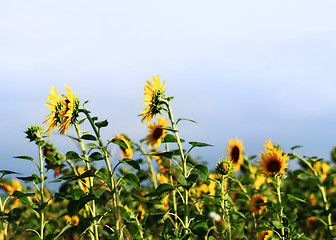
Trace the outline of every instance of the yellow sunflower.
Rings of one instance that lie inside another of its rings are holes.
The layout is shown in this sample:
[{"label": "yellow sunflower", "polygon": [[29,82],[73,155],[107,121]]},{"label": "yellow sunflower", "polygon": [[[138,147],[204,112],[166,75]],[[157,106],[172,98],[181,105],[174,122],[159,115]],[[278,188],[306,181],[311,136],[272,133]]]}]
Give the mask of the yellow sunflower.
[{"label": "yellow sunflower", "polygon": [[273,176],[278,175],[282,175],[285,173],[285,169],[288,168],[289,163],[286,162],[288,158],[288,153],[282,155],[282,149],[278,148],[275,148],[271,150],[266,150],[266,154],[262,152],[259,156],[261,157],[262,161],[256,161],[261,165],[258,165],[258,166],[263,174],[266,175]]},{"label": "yellow sunflower", "polygon": [[49,99],[51,103],[43,103],[47,106],[48,106],[51,111],[51,112],[47,117],[46,115],[47,120],[43,122],[43,124],[47,122],[49,122],[46,129],[45,133],[46,133],[50,136],[53,129],[61,123],[63,119],[61,111],[63,108],[62,100],[58,95],[56,88],[52,87],[50,88],[51,94],[48,95],[48,99]]},{"label": "yellow sunflower", "polygon": [[274,147],[269,138],[268,141],[266,141],[264,145],[265,149],[266,150],[270,150],[274,149]]},{"label": "yellow sunflower", "polygon": [[147,124],[149,124],[154,116],[159,113],[162,109],[162,105],[161,98],[163,95],[165,90],[164,89],[165,82],[164,81],[162,85],[160,82],[160,75],[155,76],[157,77],[152,76],[153,80],[153,83],[147,80],[148,86],[146,85],[144,86],[145,94],[144,92],[145,97],[143,98],[144,100],[144,104],[148,105],[141,113],[139,116],[142,116],[141,124],[142,123],[147,119]]},{"label": "yellow sunflower", "polygon": [[115,137],[117,139],[123,140],[125,143],[127,147],[127,149],[123,147],[120,146],[121,150],[121,156],[124,158],[132,158],[133,154],[133,149],[130,143],[128,138],[123,134],[116,134]]},{"label": "yellow sunflower", "polygon": [[250,203],[251,207],[251,211],[255,213],[261,214],[262,212],[266,207],[266,206],[259,205],[257,204],[262,204],[267,202],[267,197],[264,196],[260,194],[258,194],[253,196]]},{"label": "yellow sunflower", "polygon": [[242,141],[239,141],[236,137],[236,140],[231,139],[230,141],[229,139],[229,146],[227,146],[227,150],[228,152],[227,156],[232,162],[234,166],[234,171],[235,171],[239,170],[241,165],[244,163],[243,152],[244,148],[242,144]]},{"label": "yellow sunflower", "polygon": [[167,127],[169,124],[168,120],[162,117],[159,117],[158,120],[158,124],[153,123],[148,127],[149,129],[149,133],[146,138],[146,144],[149,145],[150,148],[154,147],[158,147],[161,143],[166,133],[166,130],[165,130],[160,127]]},{"label": "yellow sunflower", "polygon": [[266,231],[261,231],[259,234],[259,238],[257,239],[262,240],[268,240],[271,236],[273,233],[273,232],[269,230],[264,230]]},{"label": "yellow sunflower", "polygon": [[71,90],[69,85],[67,83],[66,86],[66,91],[68,95],[69,96],[61,95],[65,98],[61,102],[64,107],[61,111],[61,112],[63,119],[59,127],[59,132],[64,135],[67,131],[70,125],[70,123],[74,123],[78,115],[79,101],[77,97],[75,95]]}]

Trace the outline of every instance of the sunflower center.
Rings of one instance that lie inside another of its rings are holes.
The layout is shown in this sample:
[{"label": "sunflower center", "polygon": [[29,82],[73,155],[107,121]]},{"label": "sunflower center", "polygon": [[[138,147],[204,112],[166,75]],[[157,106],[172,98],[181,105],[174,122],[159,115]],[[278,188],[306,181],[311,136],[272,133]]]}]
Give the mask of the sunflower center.
[{"label": "sunflower center", "polygon": [[269,161],[267,165],[267,171],[272,173],[276,173],[280,172],[281,168],[281,164],[278,160],[274,159],[274,160]]},{"label": "sunflower center", "polygon": [[156,128],[153,133],[153,139],[158,139],[162,136],[163,132],[163,129],[159,128]]},{"label": "sunflower center", "polygon": [[238,162],[240,153],[239,148],[236,146],[234,146],[231,151],[231,158],[234,164],[236,164]]}]

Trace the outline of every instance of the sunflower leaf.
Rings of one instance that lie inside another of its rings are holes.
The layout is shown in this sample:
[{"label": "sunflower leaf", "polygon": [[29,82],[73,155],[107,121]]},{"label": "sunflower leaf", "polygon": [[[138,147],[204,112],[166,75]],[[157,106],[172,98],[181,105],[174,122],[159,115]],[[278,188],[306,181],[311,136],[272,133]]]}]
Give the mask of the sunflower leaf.
[{"label": "sunflower leaf", "polygon": [[203,147],[212,146],[214,145],[206,144],[208,143],[194,142],[189,142],[189,144],[190,144],[194,147]]},{"label": "sunflower leaf", "polygon": [[13,174],[21,174],[19,173],[7,170],[0,170],[0,173],[2,173],[2,177],[6,175]]},{"label": "sunflower leaf", "polygon": [[174,187],[171,185],[166,183],[162,183],[164,184],[161,184],[156,188],[154,192],[150,192],[150,193],[146,195],[146,197],[150,197],[154,196],[163,197],[164,195],[169,193],[174,190]]},{"label": "sunflower leaf", "polygon": [[80,138],[84,140],[89,140],[96,141],[97,140],[96,137],[90,134],[85,134]]},{"label": "sunflower leaf", "polygon": [[140,186],[139,183],[139,177],[138,179],[137,175],[131,173],[127,173],[123,178],[123,179],[125,182],[130,184],[134,186],[135,189],[136,187],[136,189]]},{"label": "sunflower leaf", "polygon": [[207,179],[209,170],[208,171],[208,167],[204,165],[200,164],[196,164],[193,168],[192,170],[193,172],[195,171],[202,175],[203,178],[206,179]]},{"label": "sunflower leaf", "polygon": [[140,166],[139,166],[138,162],[137,162],[134,160],[126,158],[125,158],[121,161],[119,161],[126,164],[132,167],[137,170],[140,170]]},{"label": "sunflower leaf", "polygon": [[155,156],[170,158],[173,158],[171,157],[175,154],[174,153],[173,151],[166,151],[168,152],[153,153],[149,154],[146,154],[144,155]]},{"label": "sunflower leaf", "polygon": [[[170,134],[166,134],[166,135],[163,140],[162,143],[175,142],[177,142],[177,140],[175,136]],[[180,140],[181,143],[185,142],[185,140],[181,139]]]},{"label": "sunflower leaf", "polygon": [[193,120],[184,118],[180,118],[176,121],[176,125],[177,125],[179,121],[183,120],[192,122],[197,124],[197,122]]},{"label": "sunflower leaf", "polygon": [[246,220],[248,219],[244,216],[244,214],[238,211],[233,211],[231,212],[237,215]]},{"label": "sunflower leaf", "polygon": [[105,127],[108,126],[108,121],[106,120],[103,121],[95,123],[95,125],[99,128]]},{"label": "sunflower leaf", "polygon": [[126,143],[124,143],[126,142],[122,140],[117,138],[113,138],[110,142],[109,140],[109,144],[111,142],[117,145],[118,145],[123,148],[128,149],[128,147]]},{"label": "sunflower leaf", "polygon": [[98,152],[93,152],[89,157],[89,159],[91,162],[96,161],[102,160],[105,158]]},{"label": "sunflower leaf", "polygon": [[14,158],[22,159],[32,161],[34,161],[34,158],[27,156],[15,156]]},{"label": "sunflower leaf", "polygon": [[179,131],[170,127],[158,127],[156,128],[161,129],[173,132],[177,132]]},{"label": "sunflower leaf", "polygon": [[308,204],[306,201],[300,198],[294,196],[290,194],[287,194],[287,196],[290,200],[291,199],[304,203]]},{"label": "sunflower leaf", "polygon": [[293,150],[294,150],[294,149],[303,147],[304,146],[297,145],[295,146],[294,146],[290,149]]}]

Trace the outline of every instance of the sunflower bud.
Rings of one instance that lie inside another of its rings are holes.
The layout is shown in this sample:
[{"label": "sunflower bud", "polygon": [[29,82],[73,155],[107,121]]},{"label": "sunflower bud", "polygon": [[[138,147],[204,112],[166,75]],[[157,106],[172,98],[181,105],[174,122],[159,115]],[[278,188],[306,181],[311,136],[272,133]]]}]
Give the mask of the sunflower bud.
[{"label": "sunflower bud", "polygon": [[26,138],[27,138],[31,141],[29,142],[35,141],[36,144],[41,146],[45,144],[44,140],[43,139],[43,130],[40,126],[36,125],[37,126],[32,126],[28,127],[28,130],[24,132],[27,134]]},{"label": "sunflower bud", "polygon": [[224,158],[218,161],[220,162],[218,164],[217,162],[216,169],[219,173],[223,175],[227,175],[233,172],[233,162],[229,159]]}]

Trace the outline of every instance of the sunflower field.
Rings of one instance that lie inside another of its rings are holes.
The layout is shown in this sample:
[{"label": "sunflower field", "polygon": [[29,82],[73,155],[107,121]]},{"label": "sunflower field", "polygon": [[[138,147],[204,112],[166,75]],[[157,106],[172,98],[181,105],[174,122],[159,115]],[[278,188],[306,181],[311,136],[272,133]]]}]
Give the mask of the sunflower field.
[{"label": "sunflower field", "polygon": [[[11,170],[0,170],[0,219],[0,239],[89,239],[93,240],[104,239],[204,239],[208,240],[223,239],[335,239],[336,206],[336,168],[326,161],[317,157],[300,156],[295,153],[295,149],[301,146],[293,146],[290,152],[284,153],[280,145],[274,145],[270,139],[265,139],[264,151],[254,156],[247,156],[244,152],[243,140],[229,139],[225,157],[219,159],[215,169],[210,169],[207,165],[197,161],[192,155],[193,148],[201,148],[205,153],[212,145],[202,142],[197,142],[179,135],[179,123],[183,121],[196,122],[182,117],[176,118],[173,114],[173,97],[166,95],[165,82],[161,83],[159,74],[144,86],[144,103],[146,107],[139,115],[144,126],[148,128],[148,135],[138,142],[132,141],[132,137],[121,133],[117,134],[107,141],[102,140],[101,133],[108,125],[108,120],[100,120],[88,106],[88,101],[82,102],[66,84],[66,95],[59,95],[56,89],[51,87],[46,105],[51,111],[44,122],[46,129],[38,125],[29,126],[25,132],[30,144],[38,150],[38,160],[23,154],[14,158],[30,161],[36,169],[35,173],[25,176]],[[69,137],[76,141],[75,150],[80,146],[80,151],[58,152],[50,138],[57,129],[65,138]],[[60,185],[56,191],[45,187],[46,182],[56,182]],[[117,156],[113,156],[109,149],[112,144],[121,149]],[[76,136],[70,136],[66,134],[70,127],[75,128]],[[300,166],[293,171],[287,168],[295,161]],[[55,178],[47,180],[46,173],[52,171]],[[331,151],[331,158],[336,160],[336,151]],[[97,161],[104,166],[98,168]]]}]

